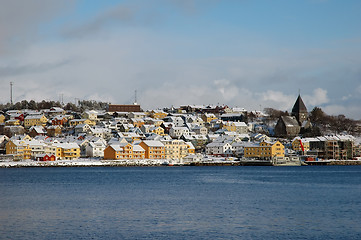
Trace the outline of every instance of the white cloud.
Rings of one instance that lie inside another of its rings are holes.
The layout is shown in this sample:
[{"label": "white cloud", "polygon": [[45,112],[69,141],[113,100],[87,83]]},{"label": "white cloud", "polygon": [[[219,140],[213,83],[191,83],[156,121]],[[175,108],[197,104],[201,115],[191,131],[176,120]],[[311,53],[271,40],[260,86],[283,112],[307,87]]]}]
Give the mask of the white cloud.
[{"label": "white cloud", "polygon": [[219,79],[221,80],[216,80],[215,79],[214,84],[217,89],[221,94],[223,98],[226,102],[228,102],[236,97],[239,93],[238,88],[229,81],[230,80],[224,79]]},{"label": "white cloud", "polygon": [[264,103],[264,104],[268,104],[263,107],[267,107],[268,106],[277,108],[281,110],[287,110],[291,108],[294,103],[295,99],[295,96],[291,95],[287,95],[282,92],[278,91],[269,90],[265,92],[258,94],[261,96]]},{"label": "white cloud", "polygon": [[319,106],[323,104],[328,103],[329,101],[327,94],[327,90],[320,88],[316,88],[318,89],[314,89],[313,94],[314,95],[306,95],[303,97],[307,104],[309,104],[312,106]]}]

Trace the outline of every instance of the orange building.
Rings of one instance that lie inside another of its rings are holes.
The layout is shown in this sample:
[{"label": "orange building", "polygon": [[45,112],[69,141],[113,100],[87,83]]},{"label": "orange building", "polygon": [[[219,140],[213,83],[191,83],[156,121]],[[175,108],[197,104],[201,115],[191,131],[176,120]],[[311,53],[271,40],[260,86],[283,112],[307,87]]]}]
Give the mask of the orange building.
[{"label": "orange building", "polygon": [[139,147],[140,146],[133,146],[132,144],[128,143],[121,143],[117,144],[109,145],[104,151],[104,159],[108,159],[108,160],[112,159],[116,160],[123,159],[144,159],[145,157],[145,153],[144,149]]},{"label": "orange building", "polygon": [[145,158],[150,159],[165,159],[165,147],[160,141],[150,140],[144,140],[139,144],[145,151]]}]

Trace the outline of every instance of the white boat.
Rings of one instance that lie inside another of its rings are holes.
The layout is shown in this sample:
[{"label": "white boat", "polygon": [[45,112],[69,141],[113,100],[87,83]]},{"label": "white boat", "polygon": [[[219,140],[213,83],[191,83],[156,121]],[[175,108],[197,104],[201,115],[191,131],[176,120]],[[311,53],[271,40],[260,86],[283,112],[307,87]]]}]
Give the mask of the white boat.
[{"label": "white boat", "polygon": [[275,166],[301,166],[301,162],[299,157],[297,156],[286,156],[284,157],[274,157],[272,160],[272,165]]}]

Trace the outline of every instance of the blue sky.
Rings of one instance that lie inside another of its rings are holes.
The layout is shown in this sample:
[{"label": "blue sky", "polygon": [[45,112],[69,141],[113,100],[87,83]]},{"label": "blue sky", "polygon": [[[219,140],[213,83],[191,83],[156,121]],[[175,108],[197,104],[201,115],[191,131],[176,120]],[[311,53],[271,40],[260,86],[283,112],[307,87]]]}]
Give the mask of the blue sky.
[{"label": "blue sky", "polygon": [[14,82],[14,100],[58,100],[62,94],[64,101],[75,102],[75,99],[98,100],[121,104],[132,104],[135,89],[138,93],[138,101],[144,109],[192,104],[225,104],[253,110],[268,107],[290,111],[300,90],[309,112],[317,105],[329,114],[341,114],[361,120],[361,13],[361,0],[304,0],[300,1],[284,0],[134,0],[130,1],[48,0],[0,0],[0,102],[5,103],[9,101],[9,82]]}]

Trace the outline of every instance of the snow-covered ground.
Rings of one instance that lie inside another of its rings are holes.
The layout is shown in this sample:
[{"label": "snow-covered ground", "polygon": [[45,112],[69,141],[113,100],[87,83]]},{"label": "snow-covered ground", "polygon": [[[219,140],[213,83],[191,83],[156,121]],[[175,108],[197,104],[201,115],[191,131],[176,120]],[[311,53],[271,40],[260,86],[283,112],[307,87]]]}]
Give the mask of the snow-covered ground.
[{"label": "snow-covered ground", "polygon": [[[149,166],[172,165],[187,165],[190,163],[184,164],[178,160],[158,159],[126,160],[105,160],[86,158],[88,159],[84,159],[80,158],[82,159],[70,160],[42,161],[26,160],[19,161],[5,160],[0,160],[0,168],[17,167],[75,167],[98,166]],[[222,164],[231,163],[235,160],[227,160],[224,158],[206,158],[201,161],[196,163],[207,163]]]}]

